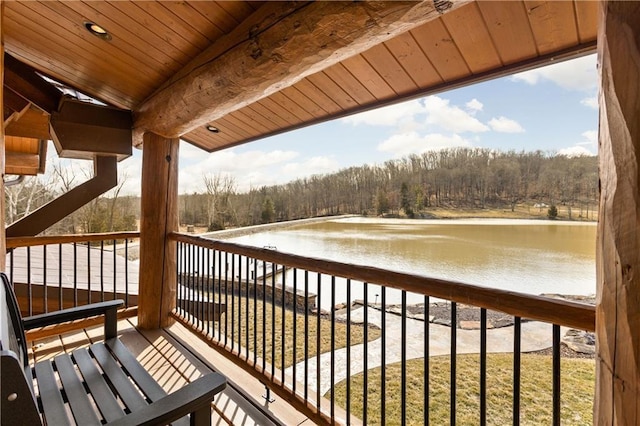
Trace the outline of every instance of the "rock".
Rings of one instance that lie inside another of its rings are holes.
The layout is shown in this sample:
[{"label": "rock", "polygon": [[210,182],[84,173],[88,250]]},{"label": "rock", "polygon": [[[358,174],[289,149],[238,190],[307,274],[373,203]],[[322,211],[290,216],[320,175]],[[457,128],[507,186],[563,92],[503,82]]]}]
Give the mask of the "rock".
[{"label": "rock", "polygon": [[451,322],[449,319],[439,318],[434,318],[434,320],[432,322],[435,324],[447,326],[451,327]]},{"label": "rock", "polygon": [[463,320],[459,322],[460,328],[466,330],[478,330],[482,327],[480,327],[481,323],[480,321],[467,321]]},{"label": "rock", "polygon": [[588,354],[595,354],[595,337],[594,333],[579,330],[571,329],[565,335],[562,340],[567,346],[574,351],[581,353]]}]

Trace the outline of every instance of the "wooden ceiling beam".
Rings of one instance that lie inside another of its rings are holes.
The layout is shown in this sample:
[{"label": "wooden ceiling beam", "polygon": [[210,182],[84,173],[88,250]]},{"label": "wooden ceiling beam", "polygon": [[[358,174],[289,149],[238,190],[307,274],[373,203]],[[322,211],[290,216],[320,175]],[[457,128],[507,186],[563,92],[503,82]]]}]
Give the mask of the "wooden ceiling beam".
[{"label": "wooden ceiling beam", "polygon": [[12,111],[16,113],[21,113],[29,106],[30,102],[25,98],[19,94],[15,92],[9,87],[5,86],[3,94],[3,104],[5,108],[8,108]]},{"label": "wooden ceiling beam", "polygon": [[168,138],[178,137],[238,109],[268,96],[340,61],[438,17],[444,12],[468,3],[467,0],[454,1],[430,0],[424,1],[336,2],[267,2],[229,35],[219,40],[192,61],[137,108],[134,117],[134,145],[141,145],[144,131],[150,131]]},{"label": "wooden ceiling beam", "polygon": [[21,62],[10,55],[6,54],[4,56],[5,69],[4,78],[4,85],[13,91],[29,101],[47,113],[51,113],[56,110],[62,97],[62,93],[52,85],[47,82],[31,67]]}]

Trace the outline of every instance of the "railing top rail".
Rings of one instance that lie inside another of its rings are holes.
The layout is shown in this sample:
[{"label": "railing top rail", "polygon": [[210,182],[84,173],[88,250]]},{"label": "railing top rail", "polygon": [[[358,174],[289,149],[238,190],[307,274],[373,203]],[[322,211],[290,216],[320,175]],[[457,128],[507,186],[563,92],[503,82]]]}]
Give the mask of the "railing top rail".
[{"label": "railing top rail", "polygon": [[6,238],[7,249],[22,247],[33,246],[56,244],[61,244],[79,242],[101,241],[114,240],[134,239],[140,237],[140,233],[136,231],[129,232],[98,233],[90,234],[57,235],[47,236],[23,237],[10,237]]},{"label": "railing top rail", "polygon": [[226,251],[288,266],[385,286],[393,288],[502,312],[523,318],[532,319],[588,331],[595,331],[595,307],[587,304],[468,284],[387,270],[374,267],[351,264],[301,256],[264,248],[259,248],[173,232],[168,237],[173,240],[219,250]]}]

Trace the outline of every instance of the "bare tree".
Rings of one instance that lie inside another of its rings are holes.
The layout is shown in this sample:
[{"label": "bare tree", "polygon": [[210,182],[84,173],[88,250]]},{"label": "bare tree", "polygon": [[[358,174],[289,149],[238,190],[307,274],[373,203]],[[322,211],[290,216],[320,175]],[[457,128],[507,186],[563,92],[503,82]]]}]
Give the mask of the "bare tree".
[{"label": "bare tree", "polygon": [[230,213],[229,196],[235,192],[235,181],[233,177],[229,175],[218,174],[207,174],[203,175],[203,180],[207,197],[207,212],[208,226],[211,230],[215,230],[212,228],[224,228],[226,221],[226,216]]}]

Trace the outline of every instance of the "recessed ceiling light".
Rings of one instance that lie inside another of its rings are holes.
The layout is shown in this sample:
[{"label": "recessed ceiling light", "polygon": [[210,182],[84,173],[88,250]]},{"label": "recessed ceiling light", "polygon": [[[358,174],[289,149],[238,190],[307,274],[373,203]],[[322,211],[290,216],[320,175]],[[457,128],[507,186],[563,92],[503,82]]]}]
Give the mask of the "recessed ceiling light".
[{"label": "recessed ceiling light", "polygon": [[92,34],[100,38],[108,41],[112,38],[110,34],[108,33],[106,29],[105,29],[99,25],[93,22],[88,21],[84,23],[85,28]]},{"label": "recessed ceiling light", "polygon": [[206,128],[209,132],[215,133],[219,133],[220,132],[219,128],[216,127],[212,125],[207,125]]}]

